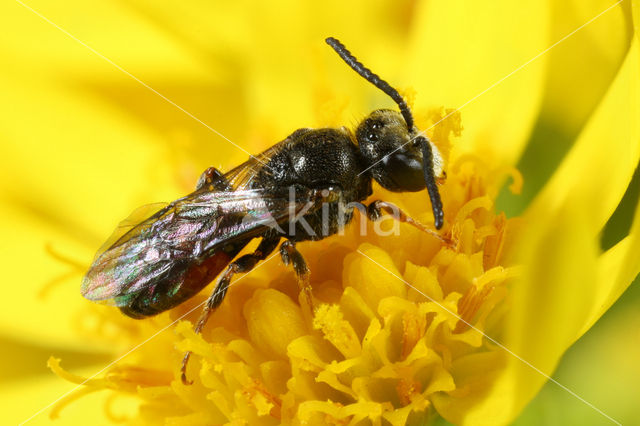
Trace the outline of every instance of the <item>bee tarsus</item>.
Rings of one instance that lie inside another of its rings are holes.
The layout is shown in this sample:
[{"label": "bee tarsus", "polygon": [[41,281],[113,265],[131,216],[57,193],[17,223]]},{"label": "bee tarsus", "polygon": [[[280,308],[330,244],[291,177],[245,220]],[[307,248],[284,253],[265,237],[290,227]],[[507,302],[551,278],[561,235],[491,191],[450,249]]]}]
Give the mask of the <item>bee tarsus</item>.
[{"label": "bee tarsus", "polygon": [[312,294],[312,288],[310,284],[309,273],[309,269],[305,260],[301,253],[297,249],[294,242],[290,240],[285,240],[280,246],[280,253],[283,264],[292,266],[295,274],[299,290],[303,295],[305,302],[305,309],[312,313],[314,310],[314,306]]}]

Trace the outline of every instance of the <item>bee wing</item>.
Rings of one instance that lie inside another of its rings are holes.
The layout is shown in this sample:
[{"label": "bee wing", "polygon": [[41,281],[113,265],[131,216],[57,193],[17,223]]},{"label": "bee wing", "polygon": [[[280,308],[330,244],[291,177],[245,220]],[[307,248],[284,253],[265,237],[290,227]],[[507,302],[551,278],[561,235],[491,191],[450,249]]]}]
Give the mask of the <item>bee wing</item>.
[{"label": "bee wing", "polygon": [[94,261],[124,235],[147,219],[149,218],[157,212],[168,206],[168,203],[164,203],[154,203],[142,206],[136,209],[126,218],[119,223],[117,227],[110,236],[97,251]]},{"label": "bee wing", "polygon": [[265,167],[269,162],[273,156],[277,154],[292,144],[296,137],[294,135],[311,130],[309,129],[299,129],[286,138],[257,155],[253,156],[247,161],[241,164],[224,174],[225,179],[231,186],[237,190],[241,190],[250,188],[258,174],[257,172],[269,173],[269,167]]},{"label": "bee wing", "polygon": [[272,156],[283,148],[287,140],[285,140],[271,147],[265,151],[255,156],[252,156],[250,159],[224,174],[224,178],[231,186],[237,190],[242,190],[250,187],[256,176],[259,170],[263,169],[264,164],[267,164]]},{"label": "bee wing", "polygon": [[[154,285],[162,281],[164,291],[178,291],[189,268],[208,258],[225,244],[242,239],[249,239],[257,236],[303,206],[303,198],[290,205],[289,200],[285,194],[267,193],[263,190],[244,190],[231,192],[195,192],[162,208],[132,227],[129,219],[124,221],[111,238],[114,242],[98,254],[83,281],[81,291],[85,298],[96,301],[107,301],[119,306],[126,305],[132,296],[144,290],[153,291]],[[133,216],[140,217],[140,212],[136,211]],[[147,209],[143,215],[149,214]]]}]

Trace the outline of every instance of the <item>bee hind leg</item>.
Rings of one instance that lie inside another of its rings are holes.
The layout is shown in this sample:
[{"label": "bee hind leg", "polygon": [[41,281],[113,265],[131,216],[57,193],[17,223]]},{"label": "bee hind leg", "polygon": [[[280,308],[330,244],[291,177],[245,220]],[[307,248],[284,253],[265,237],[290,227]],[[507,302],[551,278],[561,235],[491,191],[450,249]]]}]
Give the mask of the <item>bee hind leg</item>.
[{"label": "bee hind leg", "polygon": [[[225,296],[233,276],[237,273],[246,273],[252,270],[258,262],[262,261],[274,251],[278,245],[280,238],[263,238],[255,251],[252,253],[244,255],[228,265],[228,267],[219,279],[215,289],[206,302],[202,312],[194,328],[194,333],[199,334],[207,322],[211,314],[221,303]],[[191,351],[187,351],[183,358],[180,371],[182,381],[186,386],[193,383],[186,378],[186,369],[191,355]]]}]

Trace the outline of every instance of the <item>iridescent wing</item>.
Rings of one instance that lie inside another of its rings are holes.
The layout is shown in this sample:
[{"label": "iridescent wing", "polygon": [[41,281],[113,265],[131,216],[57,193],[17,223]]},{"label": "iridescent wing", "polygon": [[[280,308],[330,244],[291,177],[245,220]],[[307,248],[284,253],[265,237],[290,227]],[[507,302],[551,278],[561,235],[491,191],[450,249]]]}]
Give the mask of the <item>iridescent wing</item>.
[{"label": "iridescent wing", "polygon": [[139,207],[132,212],[128,217],[121,221],[109,237],[98,250],[96,255],[94,258],[94,262],[100,254],[104,252],[117,242],[120,238],[147,219],[159,211],[168,206],[168,203],[164,202],[154,203]]},{"label": "iridescent wing", "polygon": [[[197,191],[162,208],[134,226],[128,220],[114,232],[113,243],[98,254],[83,281],[81,291],[86,298],[96,301],[103,301],[120,306],[128,306],[132,300],[142,294],[147,298],[160,297],[166,298],[174,294],[191,295],[207,285],[211,279],[211,275],[198,270],[196,280],[192,275],[196,266],[204,264],[205,269],[211,267],[205,262],[217,253],[222,253],[221,247],[242,240],[247,241],[262,234],[268,227],[273,227],[306,204],[303,198],[291,205],[286,194],[279,195],[261,190],[243,190],[232,192],[209,192]],[[185,292],[181,288],[186,280],[189,285],[199,286]],[[225,257],[222,267],[232,259],[234,255]]]}]

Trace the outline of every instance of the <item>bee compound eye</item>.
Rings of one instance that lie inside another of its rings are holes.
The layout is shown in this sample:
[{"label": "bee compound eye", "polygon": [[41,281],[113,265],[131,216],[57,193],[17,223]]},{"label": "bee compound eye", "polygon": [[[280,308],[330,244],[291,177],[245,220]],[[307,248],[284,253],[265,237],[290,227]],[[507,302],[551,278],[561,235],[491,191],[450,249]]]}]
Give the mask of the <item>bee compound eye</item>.
[{"label": "bee compound eye", "polygon": [[394,183],[396,190],[415,192],[425,188],[425,184],[423,170],[422,159],[414,153],[403,151],[399,151],[388,156],[385,162],[386,174]]}]

